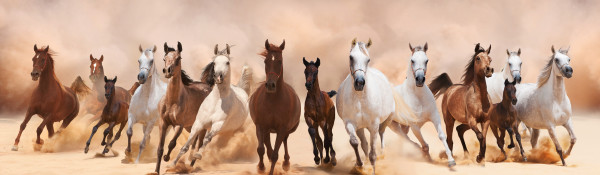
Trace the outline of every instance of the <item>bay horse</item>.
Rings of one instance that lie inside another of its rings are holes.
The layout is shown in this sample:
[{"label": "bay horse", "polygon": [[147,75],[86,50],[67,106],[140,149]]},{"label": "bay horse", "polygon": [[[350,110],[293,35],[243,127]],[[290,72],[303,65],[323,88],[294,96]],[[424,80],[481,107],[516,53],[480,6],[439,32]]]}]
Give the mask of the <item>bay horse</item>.
[{"label": "bay horse", "polygon": [[[201,82],[193,81],[182,68],[181,61],[182,44],[178,41],[177,50],[168,46],[165,41],[164,48],[165,55],[163,59],[165,63],[165,67],[163,72],[168,80],[166,93],[161,100],[158,105],[161,118],[159,123],[160,133],[160,141],[157,150],[157,156],[156,173],[160,173],[161,158],[169,162],[171,152],[176,145],[176,141],[184,128],[190,132],[200,106],[209,93],[210,93],[215,82],[213,74],[214,67],[210,64],[203,70]],[[164,144],[167,131],[170,126],[174,126],[175,134],[168,146],[168,153],[163,157]]]},{"label": "bay horse", "polygon": [[[377,157],[375,149],[375,143],[379,134],[381,137],[381,146],[383,151],[384,145],[384,140],[383,135],[386,126],[390,123],[391,119],[395,114],[396,109],[393,95],[393,88],[385,75],[375,68],[368,67],[371,58],[367,49],[372,45],[370,38],[368,43],[361,42],[357,42],[355,37],[351,44],[349,60],[349,74],[341,84],[338,90],[338,95],[336,98],[336,106],[338,114],[343,121],[347,132],[350,136],[350,144],[353,148],[356,156],[356,166],[362,167],[363,163],[358,152],[358,139],[361,139],[361,145],[365,154],[369,159],[373,168],[373,174],[375,174],[375,162]],[[368,145],[364,131],[365,127],[370,133],[370,153],[367,153]]]},{"label": "bay horse", "polygon": [[95,120],[99,118],[106,103],[106,99],[104,95],[104,84],[103,77],[105,76],[102,62],[104,58],[102,54],[99,59],[94,58],[90,53],[90,73],[89,78],[92,82],[92,86],[90,95],[86,96],[85,98],[81,99],[83,103],[82,102],[83,108],[81,114],[90,114],[94,116],[92,119]]},{"label": "bay horse", "polygon": [[[264,58],[266,78],[266,82],[262,83],[251,96],[249,102],[249,108],[251,117],[256,127],[256,133],[258,141],[258,145],[257,152],[259,156],[258,171],[262,173],[265,169],[263,158],[265,151],[265,145],[267,148],[267,155],[271,162],[270,175],[274,174],[274,168],[278,159],[278,155],[280,147],[283,141],[285,152],[284,161],[282,166],[285,171],[289,170],[290,166],[287,142],[288,136],[296,130],[299,124],[301,109],[301,103],[294,89],[283,80],[283,61],[282,52],[285,47],[285,39],[280,46],[271,45],[266,39],[265,44],[265,50],[261,54]],[[270,139],[270,133],[276,133],[275,147],[272,150]]]},{"label": "bay horse", "polygon": [[48,46],[43,47],[39,49],[34,44],[34,50],[35,54],[32,59],[33,63],[33,69],[30,75],[33,81],[39,80],[38,86],[34,90],[30,99],[26,114],[12,148],[11,151],[17,151],[21,135],[32,116],[37,114],[43,120],[36,130],[37,134],[36,144],[42,144],[44,143],[40,136],[45,126],[48,131],[48,137],[51,138],[54,134],[53,122],[63,121],[58,131],[59,132],[66,128],[79,112],[79,104],[78,97],[84,97],[91,90],[83,84],[83,80],[79,77],[72,83],[70,87],[62,85],[55,74],[54,67],[54,60],[52,57],[54,53]]},{"label": "bay horse", "polygon": [[[103,139],[101,145],[105,145],[105,147],[102,154],[108,153],[112,146],[114,142],[120,138],[121,133],[125,126],[127,122],[127,112],[129,108],[129,103],[131,99],[131,92],[135,90],[136,86],[132,87],[132,90],[127,90],[121,87],[115,86],[117,80],[117,76],[113,79],[108,79],[105,75],[104,79],[105,85],[105,97],[107,101],[104,107],[99,120],[97,124],[93,127],[92,132],[89,138],[86,143],[86,146],[84,150],[85,154],[89,151],[89,147],[91,140],[93,136],[97,131],[100,126],[106,123],[110,126],[105,129]],[[111,141],[113,134],[113,129],[116,124],[120,124],[119,129],[116,134],[114,140]]]},{"label": "bay horse", "polygon": [[[539,129],[547,129],[550,136],[556,147],[556,150],[561,159],[563,166],[567,166],[563,158],[569,155],[577,139],[573,131],[572,121],[571,117],[572,111],[570,100],[566,93],[564,78],[571,78],[573,74],[573,69],[570,65],[571,58],[568,55],[569,49],[559,49],[557,52],[552,45],[551,50],[553,54],[539,76],[537,84],[531,83],[517,85],[517,97],[518,101],[516,105],[517,115],[519,119],[528,127],[532,127],[531,138],[531,145],[535,149],[539,135]],[[570,135],[570,146],[564,154],[555,133],[555,126],[564,126]]]},{"label": "bay horse", "polygon": [[[436,94],[436,97],[443,94],[444,96],[442,103],[442,111],[446,127],[447,136],[447,144],[452,151],[453,145],[452,136],[453,128],[455,121],[462,123],[456,129],[462,144],[465,154],[469,154],[463,136],[466,130],[471,129],[474,131],[480,144],[480,152],[475,161],[479,163],[485,158],[486,144],[486,136],[490,121],[487,113],[491,104],[490,104],[486,86],[485,77],[490,77],[493,73],[493,68],[489,68],[492,59],[489,55],[491,48],[491,44],[486,51],[479,43],[475,46],[474,53],[464,71],[462,84],[453,84],[447,73],[443,73],[434,79],[429,86],[433,94]],[[481,130],[476,126],[479,122],[481,125]]]},{"label": "bay horse", "polygon": [[516,91],[517,93],[515,86],[518,81],[517,79],[513,79],[513,81],[509,83],[508,79],[505,79],[504,86],[502,101],[491,106],[488,113],[490,120],[490,128],[495,137],[497,141],[497,144],[504,156],[503,161],[507,159],[506,151],[504,151],[505,131],[508,131],[510,138],[511,143],[508,146],[509,149],[515,147],[513,140],[513,131],[520,148],[520,153],[524,161],[527,161],[521,142],[521,137],[518,131],[517,115],[516,110],[514,106],[517,102]]},{"label": "bay horse", "polygon": [[127,131],[128,141],[128,145],[125,152],[131,154],[131,138],[133,134],[133,125],[137,123],[143,124],[143,131],[144,135],[139,147],[139,154],[135,160],[135,164],[139,163],[140,158],[146,145],[150,140],[150,134],[152,131],[156,122],[160,117],[158,106],[161,99],[166,93],[167,85],[164,81],[161,80],[154,61],[154,54],[156,51],[156,46],[143,50],[140,44],[139,49],[141,55],[138,59],[139,68],[138,81],[141,85],[133,94],[130,103],[130,107],[128,113],[128,127]]},{"label": "bay horse", "polygon": [[243,125],[248,118],[248,95],[250,91],[252,82],[252,70],[247,66],[243,66],[241,77],[236,85],[231,85],[230,52],[230,46],[226,43],[226,48],[220,51],[218,49],[218,45],[215,46],[213,60],[211,64],[214,68],[214,77],[216,86],[205,99],[202,104],[196,117],[187,141],[173,162],[173,166],[177,163],[180,157],[187,152],[191,143],[197,140],[202,141],[197,153],[190,153],[190,160],[201,160],[205,147],[211,142],[212,138],[221,133],[226,132],[234,132],[244,127]]},{"label": "bay horse", "polygon": [[[429,153],[429,147],[423,138],[421,131],[421,127],[427,122],[432,122],[438,134],[438,137],[445,147],[445,151],[448,158],[448,165],[451,167],[456,164],[449,147],[445,141],[447,137],[442,128],[441,123],[441,119],[436,106],[434,95],[424,83],[427,70],[428,58],[426,54],[428,47],[427,43],[423,46],[419,46],[413,47],[409,42],[409,48],[411,51],[411,56],[406,75],[406,80],[401,84],[394,88],[395,92],[402,98],[396,99],[397,103],[402,102],[407,105],[410,110],[403,110],[395,109],[399,112],[390,124],[390,128],[396,132],[400,132],[401,129],[406,135],[409,128],[411,129],[421,145],[424,156],[429,160],[431,160]],[[402,113],[408,111],[413,113],[406,115]]]},{"label": "bay horse", "polygon": [[[324,163],[329,163],[331,160],[331,164],[335,166],[338,163],[335,157],[336,153],[332,145],[333,127],[335,120],[335,107],[331,98],[336,95],[336,91],[332,90],[329,92],[321,91],[320,88],[318,78],[318,69],[320,65],[320,59],[318,58],[314,61],[308,62],[303,56],[303,63],[305,66],[304,72],[306,81],[305,86],[308,92],[306,96],[304,109],[304,117],[309,129],[308,130],[313,146],[313,151],[315,164],[319,164],[322,159]],[[320,126],[324,134],[324,142],[322,141],[318,130]],[[325,147],[325,154],[323,151],[323,147]],[[326,156],[323,160],[323,154]]]}]

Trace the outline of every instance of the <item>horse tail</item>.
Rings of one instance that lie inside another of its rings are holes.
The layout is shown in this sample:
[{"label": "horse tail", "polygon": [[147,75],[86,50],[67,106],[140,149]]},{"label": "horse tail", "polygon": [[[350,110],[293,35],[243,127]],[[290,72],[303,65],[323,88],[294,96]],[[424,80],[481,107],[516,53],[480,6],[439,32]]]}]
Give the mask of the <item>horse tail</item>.
[{"label": "horse tail", "polygon": [[448,87],[452,86],[453,84],[450,78],[447,73],[442,73],[433,80],[428,86],[431,91],[435,96],[436,100],[440,95],[444,94]]},{"label": "horse tail", "polygon": [[132,87],[128,90],[129,94],[132,95],[134,94],[136,90],[140,85],[138,82],[135,82]]},{"label": "horse tail", "polygon": [[338,93],[334,90],[329,91],[331,92],[327,92],[327,93],[330,98],[336,95]]},{"label": "horse tail", "polygon": [[242,69],[242,73],[240,78],[236,86],[242,88],[249,96],[251,91],[251,86],[253,83],[253,71],[249,66],[245,65],[244,65]]},{"label": "horse tail", "polygon": [[214,86],[215,82],[214,76],[215,72],[214,71],[214,67],[215,63],[213,62],[211,62],[203,68],[203,71],[201,75],[201,79],[200,81],[207,84],[211,87]]},{"label": "horse tail", "polygon": [[86,85],[80,76],[78,76],[73,82],[70,87],[75,93],[79,99],[83,98],[84,97],[88,94],[91,93],[91,89]]}]

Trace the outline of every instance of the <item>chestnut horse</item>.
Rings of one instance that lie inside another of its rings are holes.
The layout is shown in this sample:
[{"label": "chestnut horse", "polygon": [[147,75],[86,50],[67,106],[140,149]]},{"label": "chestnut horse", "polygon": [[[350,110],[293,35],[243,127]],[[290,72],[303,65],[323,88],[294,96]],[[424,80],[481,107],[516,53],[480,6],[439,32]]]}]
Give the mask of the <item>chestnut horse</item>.
[{"label": "chestnut horse", "polygon": [[[442,105],[442,111],[446,127],[447,135],[447,144],[452,151],[453,145],[452,136],[453,128],[455,121],[462,123],[456,128],[464,150],[466,154],[468,153],[463,136],[466,130],[471,129],[475,132],[480,144],[480,151],[476,161],[481,162],[485,156],[486,146],[486,136],[488,128],[490,122],[487,114],[490,104],[485,79],[485,77],[490,77],[493,73],[493,68],[489,68],[492,60],[489,54],[491,50],[491,46],[486,50],[478,43],[474,49],[475,53],[471,58],[464,71],[462,84],[453,84],[448,75],[444,73],[435,78],[429,86],[432,92],[437,96],[444,94]],[[481,123],[481,131],[477,127],[477,123]]]},{"label": "chestnut horse", "polygon": [[[106,145],[102,153],[103,154],[108,153],[114,142],[119,139],[122,131],[126,125],[130,100],[131,100],[132,92],[136,89],[139,84],[135,83],[131,90],[127,90],[121,87],[116,87],[115,85],[118,77],[116,77],[110,81],[105,75],[104,78],[105,86],[104,84],[106,103],[100,116],[98,123],[94,126],[91,134],[87,142],[84,151],[86,154],[89,150],[89,146],[92,138],[98,129],[98,127],[104,124],[104,123],[108,123],[109,125],[105,130],[103,139],[101,145]],[[119,129],[115,136],[114,140],[111,141],[113,134],[113,129],[116,124],[120,125]]]},{"label": "chestnut horse", "polygon": [[[215,82],[213,74],[214,64],[209,64],[204,70],[202,77],[202,82],[193,81],[182,68],[181,62],[181,58],[182,45],[178,41],[177,50],[168,46],[165,41],[164,47],[165,57],[164,55],[165,66],[163,72],[168,81],[166,94],[162,98],[158,105],[161,118],[159,123],[160,133],[160,140],[157,151],[157,156],[156,173],[160,172],[161,159],[163,156],[163,149],[167,132],[169,126],[173,126],[176,132],[168,147],[168,151],[164,158],[165,161],[169,161],[171,152],[176,145],[176,141],[184,128],[190,132],[201,104],[211,91]],[[194,148],[196,141],[194,141],[192,150]]]},{"label": "chestnut horse", "polygon": [[43,120],[36,130],[37,134],[36,144],[44,144],[40,136],[45,126],[48,131],[48,137],[51,138],[54,134],[53,122],[63,121],[61,126],[58,132],[67,127],[70,123],[77,115],[79,111],[79,107],[78,96],[82,97],[90,91],[83,83],[81,77],[77,77],[70,87],[65,86],[60,83],[54,72],[54,61],[52,57],[54,52],[47,46],[40,49],[34,44],[34,50],[35,54],[32,59],[33,63],[33,70],[31,73],[32,80],[36,82],[39,78],[39,84],[34,90],[30,99],[29,106],[24,120],[20,126],[20,129],[11,151],[17,151],[21,135],[32,116],[37,114]]},{"label": "chestnut horse", "polygon": [[85,115],[86,114],[90,114],[94,116],[92,119],[95,120],[99,119],[99,118],[106,103],[106,99],[104,95],[104,83],[103,79],[105,75],[103,67],[103,54],[99,59],[95,59],[90,53],[90,73],[89,78],[92,82],[91,95],[85,97],[85,98],[81,99],[83,108],[80,113]]},{"label": "chestnut horse", "polygon": [[[279,46],[272,45],[266,39],[265,44],[265,51],[261,53],[264,58],[266,78],[266,82],[261,84],[251,96],[249,106],[251,117],[256,127],[256,133],[258,141],[258,145],[257,152],[259,156],[258,171],[261,172],[265,170],[263,160],[263,156],[265,152],[265,144],[267,148],[267,155],[270,159],[271,163],[271,168],[269,174],[273,174],[274,168],[278,159],[279,149],[283,141],[285,152],[283,169],[287,171],[290,167],[289,157],[287,143],[288,136],[296,130],[299,124],[301,105],[299,98],[294,90],[291,86],[284,82],[283,77],[283,62],[282,51],[285,46],[285,41]],[[271,148],[270,133],[277,133],[274,150]]]},{"label": "chestnut horse", "polygon": [[511,143],[508,146],[509,149],[514,147],[513,136],[513,131],[515,134],[515,136],[520,147],[520,152],[522,157],[524,161],[527,161],[521,142],[521,138],[520,134],[517,129],[518,125],[517,113],[516,108],[512,105],[516,105],[517,101],[515,84],[520,80],[514,78],[512,83],[505,79],[502,100],[500,103],[493,104],[490,108],[488,113],[490,120],[490,127],[492,132],[497,140],[497,144],[504,156],[503,161],[507,159],[506,151],[505,153],[504,149],[504,145],[505,131],[508,131],[510,138]]},{"label": "chestnut horse", "polygon": [[[333,90],[329,92],[321,91],[320,88],[318,78],[318,69],[320,65],[320,60],[318,57],[315,63],[314,61],[309,62],[303,57],[303,63],[306,67],[304,72],[306,80],[305,85],[308,91],[305,102],[305,106],[304,117],[309,129],[308,130],[313,146],[314,161],[318,165],[323,157],[323,147],[325,147],[326,153],[325,151],[326,156],[323,162],[328,163],[330,162],[335,166],[337,162],[335,156],[336,154],[332,146],[332,132],[335,119],[335,107],[331,98],[336,95],[336,91]],[[318,131],[319,125],[324,132],[324,144],[321,138]],[[331,153],[331,160],[330,156]]]}]

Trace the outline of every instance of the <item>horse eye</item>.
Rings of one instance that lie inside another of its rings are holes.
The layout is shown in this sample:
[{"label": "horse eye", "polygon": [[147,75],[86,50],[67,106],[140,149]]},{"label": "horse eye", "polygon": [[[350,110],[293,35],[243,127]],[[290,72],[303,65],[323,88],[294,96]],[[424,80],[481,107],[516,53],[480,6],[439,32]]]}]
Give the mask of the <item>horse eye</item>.
[{"label": "horse eye", "polygon": [[230,65],[230,62],[225,63],[228,65]]},{"label": "horse eye", "polygon": [[353,56],[351,56],[349,57],[352,62],[353,60]]},{"label": "horse eye", "polygon": [[414,64],[415,63],[414,60],[411,60],[411,64]]},{"label": "horse eye", "polygon": [[426,60],[425,64],[429,63],[428,62],[428,60]]},{"label": "horse eye", "polygon": [[480,59],[480,57],[477,57],[478,62]]}]

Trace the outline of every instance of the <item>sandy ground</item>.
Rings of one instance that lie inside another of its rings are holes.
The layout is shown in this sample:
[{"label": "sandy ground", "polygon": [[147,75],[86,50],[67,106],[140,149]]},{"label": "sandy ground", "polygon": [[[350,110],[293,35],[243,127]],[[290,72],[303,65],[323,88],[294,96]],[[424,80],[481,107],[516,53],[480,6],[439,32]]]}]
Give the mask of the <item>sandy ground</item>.
[{"label": "sandy ground", "polygon": [[[552,162],[558,160],[552,143],[547,136],[547,131],[542,131],[539,148],[532,152],[528,136],[523,141],[528,158],[538,163],[519,163],[520,157],[516,149],[508,150],[509,158],[506,162],[493,163],[497,159],[502,157],[491,132],[488,137],[488,153],[486,157],[487,162],[483,165],[474,163],[474,158],[478,151],[478,144],[472,131],[467,132],[466,139],[471,151],[470,157],[465,158],[458,137],[454,135],[454,154],[458,164],[452,171],[446,167],[446,159],[440,157],[443,147],[430,123],[426,124],[422,131],[427,142],[429,143],[433,162],[426,161],[417,148],[388,129],[385,136],[385,156],[380,156],[376,166],[377,174],[526,174],[600,174],[600,163],[595,159],[600,156],[598,136],[595,135],[595,128],[600,126],[600,119],[596,113],[574,116],[575,131],[578,139],[571,156],[566,159],[568,166],[564,167],[557,163],[539,163],[540,162]],[[2,165],[0,174],[146,174],[154,171],[154,160],[158,138],[158,129],[154,128],[150,144],[144,152],[141,164],[130,164],[124,153],[127,138],[125,132],[113,148],[113,152],[103,156],[98,154],[104,148],[100,146],[101,131],[94,136],[88,155],[82,152],[91,129],[86,117],[82,117],[57,136],[48,140],[46,130],[41,136],[46,141],[40,151],[34,151],[35,130],[41,121],[38,117],[33,118],[24,132],[18,152],[10,151],[23,116],[0,116],[0,122],[0,161]],[[249,124],[243,132],[215,138],[201,161],[194,168],[185,167],[181,172],[191,171],[192,174],[257,174],[256,169],[257,158],[256,151],[256,142],[253,125]],[[289,145],[292,167],[288,172],[282,171],[283,147],[280,151],[280,159],[276,167],[276,174],[347,174],[351,172],[361,172],[370,174],[372,167],[367,164],[362,171],[353,170],[354,156],[345,131],[341,124],[341,120],[337,117],[334,133],[334,147],[338,155],[338,165],[333,168],[329,165],[315,165],[313,161],[312,148],[305,123],[302,121],[297,131],[290,136]],[[136,125],[133,140],[135,155],[141,138],[141,126]],[[564,149],[569,145],[568,135],[563,128],[559,128],[559,136]],[[171,156],[173,160],[182,144],[188,138],[185,132],[178,141],[178,145]],[[169,169],[170,163],[163,163],[162,171]],[[265,157],[267,168],[269,163]],[[171,132],[167,138],[171,138]],[[231,138],[225,141],[225,137]]]}]

